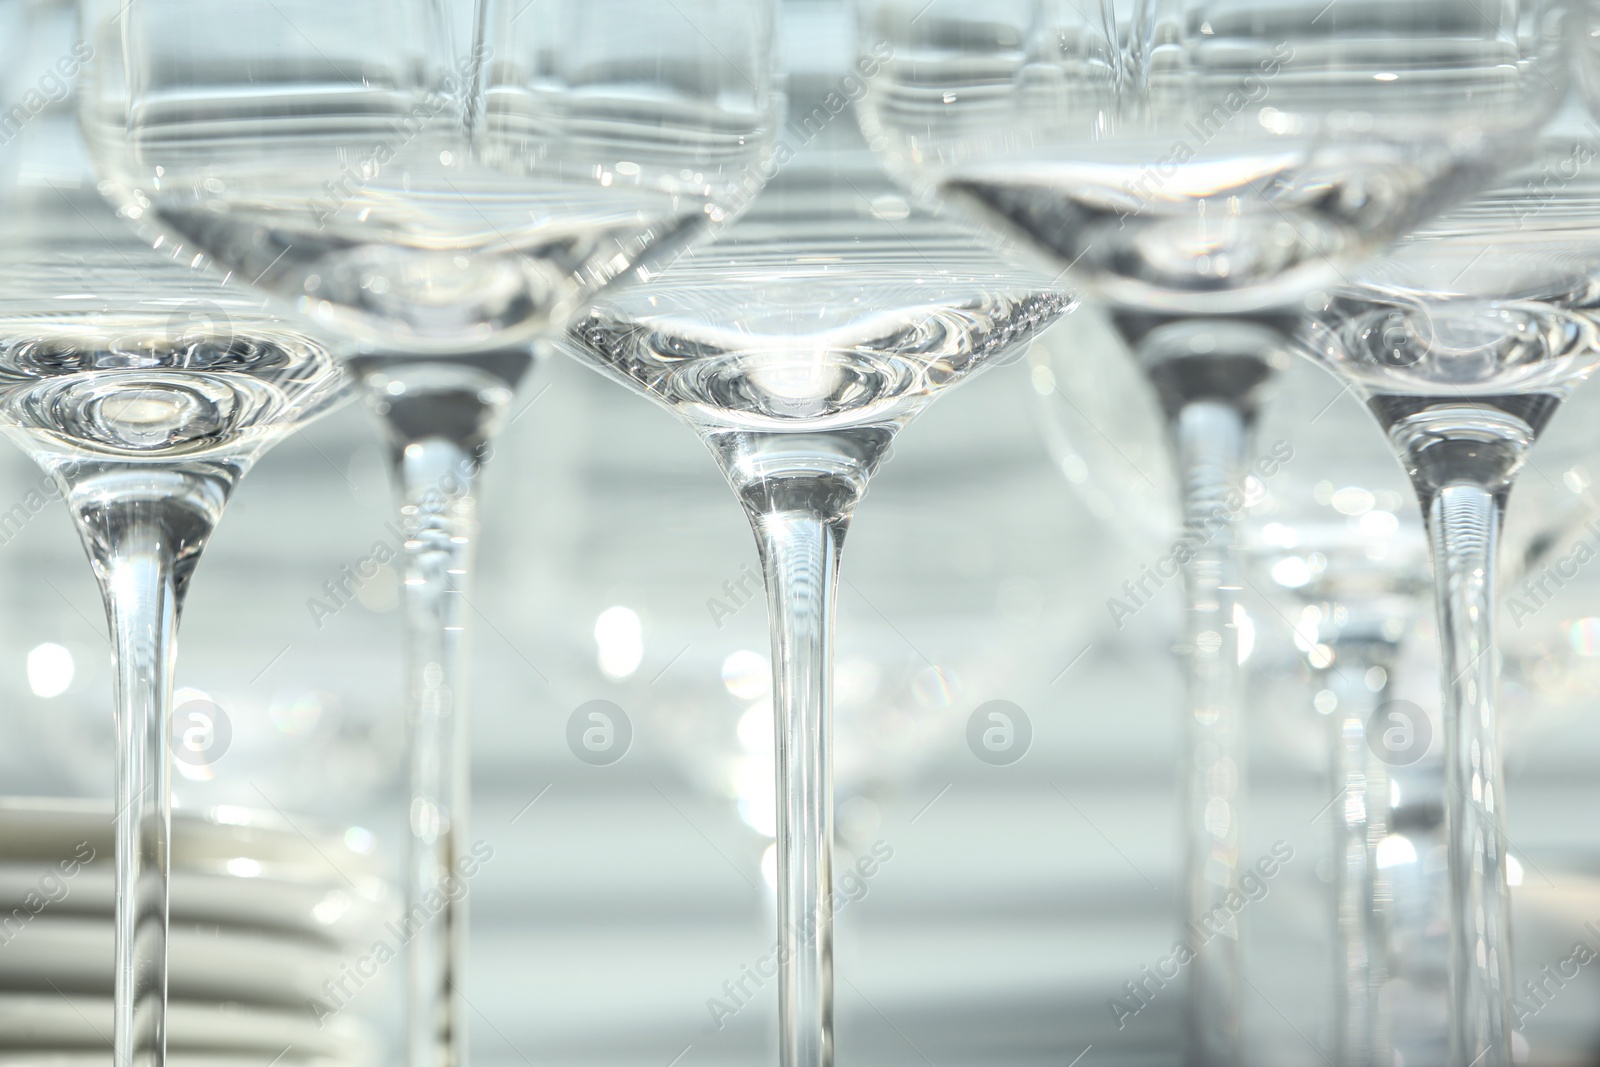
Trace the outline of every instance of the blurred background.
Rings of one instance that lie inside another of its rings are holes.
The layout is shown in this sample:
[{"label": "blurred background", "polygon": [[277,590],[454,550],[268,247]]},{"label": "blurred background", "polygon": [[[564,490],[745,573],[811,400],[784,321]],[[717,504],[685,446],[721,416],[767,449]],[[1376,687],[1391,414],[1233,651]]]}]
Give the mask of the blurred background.
[{"label": "blurred background", "polygon": [[[1173,496],[1152,402],[1133,386],[1125,351],[1087,307],[1017,359],[945,398],[903,433],[851,528],[840,597],[836,731],[841,910],[836,948],[841,1064],[1166,1064],[1180,1059],[1181,982],[1130,995],[1177,941],[1180,677],[1172,654],[1181,608],[1175,581],[1120,620],[1107,604],[1176,538],[1162,504]],[[775,982],[759,974],[772,947],[772,757],[765,614],[748,525],[703,447],[669,414],[555,354],[526,386],[489,468],[479,585],[472,600],[474,838],[489,857],[470,881],[472,1054],[483,1067],[752,1064],[774,1058]],[[183,618],[177,705],[209,700],[226,719],[209,763],[177,765],[178,806],[272,808],[293,826],[324,826],[397,872],[403,833],[400,637],[390,497],[373,416],[350,406],[275,449],[243,483],[198,573]],[[1247,591],[1252,698],[1242,861],[1290,856],[1241,915],[1247,955],[1246,1046],[1253,1063],[1298,1066],[1332,1059],[1331,738],[1294,606],[1265,580]],[[1600,568],[1581,570],[1533,613],[1505,616],[1510,839],[1522,873],[1516,916],[1518,988],[1600,938],[1600,621]],[[110,799],[109,651],[98,593],[66,513],[25,456],[0,450],[0,699],[12,714],[0,761],[9,794]],[[1322,370],[1297,360],[1261,428],[1261,453],[1285,442],[1293,452],[1276,479],[1327,496],[1354,489],[1402,530],[1418,525],[1409,488],[1369,415]],[[854,48],[846,4],[792,0],[786,6],[792,110],[807,115],[831,93]],[[1600,1063],[1600,966],[1585,966],[1526,1018],[1518,1053],[1540,1064]],[[1600,394],[1580,391],[1533,458],[1539,483],[1586,501]],[[626,713],[621,757],[600,766],[568,741],[575,711],[601,699]],[[968,742],[974,713],[993,700],[1022,710],[1020,758],[998,766]],[[1410,636],[1398,692],[1437,719],[1438,669],[1426,614]],[[363,1013],[395,1021],[401,969],[392,964],[356,992]],[[860,139],[847,108],[808,151]]]}]

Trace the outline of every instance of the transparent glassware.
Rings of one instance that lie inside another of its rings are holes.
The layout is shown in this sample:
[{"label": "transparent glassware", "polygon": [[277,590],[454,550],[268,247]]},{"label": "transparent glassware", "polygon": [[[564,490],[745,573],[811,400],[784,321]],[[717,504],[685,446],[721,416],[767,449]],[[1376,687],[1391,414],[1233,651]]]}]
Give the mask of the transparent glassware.
[{"label": "transparent glassware", "polygon": [[1365,399],[1412,478],[1431,535],[1444,655],[1445,795],[1452,897],[1452,1060],[1510,1064],[1512,1019],[1503,770],[1498,715],[1499,656],[1495,607],[1499,554],[1508,498],[1540,434],[1564,399],[1600,362],[1593,315],[1597,255],[1594,181],[1575,160],[1600,150],[1593,120],[1576,93],[1545,132],[1531,162],[1496,189],[1407,239],[1351,286],[1331,293],[1302,336],[1305,350],[1337,372]]},{"label": "transparent glassware", "polygon": [[1399,957],[1395,946],[1428,939],[1429,929],[1414,922],[1411,930],[1392,930],[1400,916],[1437,917],[1437,913],[1397,894],[1384,873],[1386,840],[1395,824],[1392,797],[1407,794],[1404,769],[1425,755],[1431,733],[1424,725],[1425,713],[1395,699],[1391,686],[1426,587],[1426,545],[1418,529],[1377,538],[1353,521],[1269,527],[1260,560],[1299,606],[1296,636],[1312,673],[1316,709],[1330,717],[1332,794],[1335,957],[1332,1010],[1335,1062],[1350,1065],[1386,1062],[1397,1053],[1443,1055],[1443,1041],[1428,1046],[1425,1021],[1396,1012],[1387,988],[1393,972],[1403,975],[1408,993],[1419,987],[1416,960]]},{"label": "transparent glassware", "polygon": [[862,108],[868,136],[898,176],[925,192],[960,203],[1024,235],[1055,260],[1074,264],[1106,304],[1156,313],[1218,316],[1297,304],[1304,293],[1329,285],[1450,200],[1477,188],[1503,166],[1502,152],[1527,141],[1530,126],[1558,105],[1565,79],[1556,4],[1497,5],[1491,14],[1448,0],[1336,10],[1308,2],[1266,8],[1235,0],[1113,2],[1088,8],[1028,0],[978,7],[954,1],[869,0],[860,5],[859,43],[864,54],[889,53],[883,78]]},{"label": "transparent glassware", "polygon": [[605,295],[572,329],[573,355],[679,415],[707,444],[752,523],[764,572],[772,642],[778,795],[777,852],[780,1061],[787,1067],[822,1067],[833,1062],[832,928],[834,911],[832,756],[833,617],[841,546],[858,504],[900,430],[937,396],[1020,348],[1073,305],[1046,274],[1024,268],[969,228],[909,208],[889,184],[848,120],[840,118],[792,156],[744,220],[646,282]]},{"label": "transparent glassware", "polygon": [[1427,541],[1393,457],[1380,441],[1355,439],[1365,415],[1339,381],[1308,367],[1287,370],[1263,426],[1263,435],[1296,442],[1291,473],[1272,481],[1251,514],[1246,543],[1250,586],[1268,603],[1262,614],[1290,628],[1310,681],[1307,702],[1326,723],[1329,775],[1324,819],[1332,829],[1330,910],[1334,964],[1327,1017],[1332,1023],[1331,1059],[1342,1067],[1393,1062],[1442,1062],[1446,1054],[1447,950],[1443,878],[1417,863],[1444,834],[1433,721],[1426,710],[1404,698],[1400,678],[1417,638],[1429,591]]},{"label": "transparent glassware", "polygon": [[[1397,825],[1417,856],[1443,840],[1441,778],[1426,712],[1397,696],[1397,677],[1413,646],[1429,589],[1426,542],[1419,518],[1410,511],[1403,473],[1382,440],[1361,441],[1362,407],[1335,378],[1299,360],[1283,370],[1258,430],[1259,439],[1293,450],[1277,467],[1262,467],[1248,479],[1241,551],[1246,615],[1256,651],[1289,635],[1307,673],[1303,704],[1324,721],[1330,785],[1326,795],[1332,890],[1328,901],[1335,969],[1320,1016],[1331,1024],[1327,1055],[1341,1066],[1387,1062],[1398,1052],[1409,1062],[1440,1062],[1445,1054],[1446,910],[1442,876],[1395,860],[1402,845],[1382,843]],[[1112,327],[1086,307],[1029,351],[1031,403],[1048,450],[1083,506],[1134,548],[1136,560],[1154,560],[1171,551],[1180,522],[1170,464],[1162,448],[1161,413]],[[1256,711],[1284,727],[1299,711],[1270,703]],[[1384,708],[1377,748],[1368,729]],[[1114,613],[1125,592],[1114,589],[1106,607]],[[1077,358],[1092,349],[1104,358]]]},{"label": "transparent glassware", "polygon": [[[1306,295],[1339,282],[1353,267],[1442,207],[1483,184],[1558,104],[1566,80],[1557,3],[1513,3],[1486,11],[1447,1],[1399,5],[1256,4],[1240,0],[1117,0],[1093,6],[1029,0],[978,6],[955,0],[859,0],[858,49],[887,57],[884,76],[862,109],[869,140],[904,183],[1011,231],[1107,305],[1162,400],[1191,548],[1180,563],[1189,602],[1188,631],[1181,643],[1189,686],[1190,751],[1206,758],[1184,760],[1189,783],[1187,921],[1214,913],[1232,890],[1238,849],[1240,676],[1237,656],[1238,507],[1264,391],[1283,364]],[[1241,997],[1236,927],[1197,959],[1189,983],[1188,1056],[1200,1065],[1237,1063]]]},{"label": "transparent glassware", "polygon": [[352,396],[350,380],[326,344],[183,260],[173,261],[129,234],[97,194],[72,111],[70,88],[89,55],[85,42],[73,38],[70,6],[47,4],[5,4],[11,76],[36,89],[0,151],[3,167],[4,239],[0,254],[0,430],[53,477],[83,540],[103,596],[113,650],[116,747],[115,820],[115,1053],[120,1064],[159,1065],[165,1058],[171,815],[172,691],[177,631],[185,596],[199,559],[235,488],[262,453],[294,430]]},{"label": "transparent glassware", "polygon": [[[665,5],[634,0],[362,0],[334,5],[263,0],[217,8],[170,0],[129,7],[111,0],[83,0],[84,22],[97,61],[86,75],[82,117],[88,141],[119,212],[170,251],[289,301],[316,324],[354,339],[360,351],[352,363],[385,427],[402,519],[411,755],[412,904],[434,897],[464,858],[468,813],[464,649],[480,478],[538,339],[554,336],[594,292],[728,220],[746,205],[764,181],[775,110],[774,13],[771,1],[696,0]],[[412,945],[408,956],[412,1067],[461,1064],[466,1057],[462,980],[466,913],[456,893]]]}]

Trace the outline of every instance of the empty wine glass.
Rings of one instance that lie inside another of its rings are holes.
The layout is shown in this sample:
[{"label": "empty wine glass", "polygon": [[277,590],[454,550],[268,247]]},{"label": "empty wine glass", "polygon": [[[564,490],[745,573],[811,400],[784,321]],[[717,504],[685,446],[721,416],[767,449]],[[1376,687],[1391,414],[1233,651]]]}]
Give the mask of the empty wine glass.
[{"label": "empty wine glass", "polygon": [[[1189,689],[1186,919],[1197,923],[1222,907],[1233,886],[1238,854],[1240,676],[1234,613],[1237,599],[1236,516],[1264,387],[1282,363],[1302,297],[1329,284],[1440,206],[1481,184],[1559,103],[1565,79],[1557,3],[1534,0],[1484,7],[1442,0],[1403,4],[1289,2],[1265,7],[1250,0],[1109,1],[1095,5],[1029,0],[978,6],[955,0],[860,0],[859,45],[891,56],[862,113],[873,145],[907,184],[1007,227],[1105,301],[1161,399],[1179,473],[1188,543],[1182,566],[1189,607],[1183,650]],[[1193,963],[1188,984],[1188,1054],[1197,1064],[1231,1064],[1239,1061],[1238,930],[1232,921]]]},{"label": "empty wine glass", "polygon": [[[774,111],[773,0],[403,0],[253,0],[218,7],[178,0],[82,0],[96,62],[87,82],[83,115],[89,142],[123,215],[158,236],[157,245],[290,301],[319,324],[353,335],[362,350],[352,364],[385,424],[406,537],[404,567],[411,761],[411,905],[433,900],[462,859],[467,821],[467,725],[462,656],[480,475],[538,337],[552,336],[599,288],[737,213],[762,185]],[[444,907],[408,945],[408,1042],[412,1067],[459,1067],[466,1059],[462,982],[466,904],[449,892]]]},{"label": "empty wine glass", "polygon": [[[1427,594],[1426,540],[1406,501],[1403,472],[1382,442],[1351,437],[1366,415],[1337,379],[1304,360],[1286,366],[1261,417],[1260,438],[1276,445],[1293,441],[1293,457],[1276,472],[1251,481],[1244,517],[1242,580],[1258,658],[1273,630],[1288,631],[1311,676],[1304,702],[1328,725],[1332,880],[1331,914],[1336,966],[1327,1016],[1332,1023],[1331,1061],[1344,1067],[1386,1062],[1398,1051],[1409,1063],[1443,1060],[1444,1018],[1447,942],[1440,932],[1442,876],[1392,863],[1398,844],[1382,845],[1389,828],[1399,824],[1418,853],[1426,855],[1430,836],[1444,841],[1438,775],[1421,709],[1395,700],[1398,668]],[[1084,308],[1030,350],[1030,394],[1049,450],[1084,507],[1109,524],[1147,560],[1170,553],[1177,520],[1172,473],[1161,447],[1161,417],[1134,363],[1093,309]],[[1396,750],[1373,747],[1367,729],[1380,708],[1394,721],[1382,735]],[[1294,720],[1273,704],[1269,713],[1282,726]],[[1107,582],[1111,612],[1123,593]],[[1094,360],[1075,358],[1090,348],[1104,355]],[[1390,812],[1395,797],[1404,798],[1403,810]]]},{"label": "empty wine glass", "polygon": [[1510,1064],[1512,1019],[1503,776],[1497,714],[1499,663],[1495,620],[1497,560],[1508,495],[1541,432],[1568,393],[1600,363],[1593,312],[1600,259],[1600,200],[1586,164],[1600,152],[1600,128],[1575,94],[1542,137],[1532,163],[1498,188],[1403,242],[1358,281],[1327,296],[1303,336],[1304,349],[1339,373],[1367,402],[1412,477],[1432,543],[1444,654],[1446,795],[1452,915],[1452,1061]]},{"label": "empty wine glass", "polygon": [[1430,839],[1444,840],[1430,721],[1424,709],[1400,698],[1401,667],[1417,632],[1428,592],[1427,544],[1420,521],[1409,506],[1403,474],[1382,441],[1360,439],[1361,404],[1333,377],[1307,364],[1286,369],[1262,426],[1265,437],[1292,437],[1297,444],[1292,476],[1274,480],[1251,513],[1246,538],[1248,584],[1260,599],[1260,616],[1288,627],[1310,674],[1309,704],[1327,725],[1330,781],[1325,813],[1333,828],[1331,862],[1334,969],[1331,988],[1332,1062],[1347,1067],[1394,1062],[1442,1062],[1446,1049],[1444,1026],[1447,939],[1441,934],[1440,877],[1419,869],[1400,869],[1401,845],[1387,838],[1400,833],[1417,854],[1427,855]]},{"label": "empty wine glass", "polygon": [[9,77],[43,88],[33,99],[41,100],[0,149],[4,180],[0,249],[0,429],[56,479],[86,548],[105,603],[113,649],[116,752],[115,1054],[118,1064],[148,1067],[165,1062],[170,815],[168,783],[173,672],[179,616],[199,557],[238,482],[268,447],[350,396],[348,377],[322,342],[183,260],[167,258],[127,232],[95,190],[67,92],[87,56],[84,41],[74,41],[68,4],[7,4]]},{"label": "empty wine glass", "polygon": [[705,441],[752,522],[764,571],[772,636],[778,777],[777,863],[779,949],[780,1061],[786,1067],[824,1067],[832,1062],[832,929],[833,917],[831,741],[832,631],[839,551],[856,506],[899,431],[938,395],[1023,345],[1071,306],[1046,275],[1024,269],[966,228],[908,208],[850,130],[837,123],[788,164],[745,220],[643,284],[606,294],[573,328],[576,356],[679,414]]}]

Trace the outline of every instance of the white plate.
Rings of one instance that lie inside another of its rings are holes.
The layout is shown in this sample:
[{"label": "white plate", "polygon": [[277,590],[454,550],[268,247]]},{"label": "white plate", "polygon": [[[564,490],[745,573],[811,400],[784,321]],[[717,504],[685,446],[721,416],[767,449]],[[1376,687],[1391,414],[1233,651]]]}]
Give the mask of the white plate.
[{"label": "white plate", "polygon": [[[367,947],[385,922],[399,915],[397,902],[373,900],[373,896],[390,894],[386,884],[374,880],[362,889],[334,881],[316,886],[267,878],[195,873],[181,870],[173,874],[169,912],[174,923],[203,923],[315,938],[333,946]],[[66,878],[58,869],[28,862],[0,862],[0,936],[8,919],[14,924],[27,914],[110,920],[114,913],[114,870],[98,860]]]},{"label": "white plate", "polygon": [[[329,1000],[323,985],[341,974],[341,965],[354,966],[365,952],[344,951],[312,939],[240,931],[214,925],[174,924],[169,950],[169,994],[174,998],[215,1002],[232,1000],[304,1009],[309,1003]],[[110,995],[113,972],[113,925],[109,918],[97,919],[53,916],[46,912],[32,919],[0,947],[0,988],[32,992],[50,992],[52,983],[62,991]],[[397,958],[380,968],[371,980],[401,965]]]},{"label": "white plate", "polygon": [[[231,1004],[174,1001],[168,1005],[168,1048],[180,1053],[251,1054],[258,1067],[287,1047],[294,1057],[326,1056],[349,1060],[368,1057],[376,1045],[371,1030],[344,1013],[324,1019],[320,1028],[311,1009],[268,1011]],[[65,1052],[96,1059],[113,1034],[113,1004],[109,997],[0,993],[0,1064],[18,1056],[17,1047],[48,1048],[50,1056]]]},{"label": "white plate", "polygon": [[[50,1050],[11,1050],[0,1052],[0,1067],[112,1067],[113,1056],[109,1050],[99,1053],[85,1051],[66,1053]],[[170,1051],[165,1062],[173,1067],[267,1067],[268,1058],[258,1053],[233,1055],[214,1053],[188,1053]],[[371,1059],[353,1059],[325,1057],[300,1057],[291,1050],[273,1063],[271,1067],[359,1067]]]},{"label": "white plate", "polygon": [[[235,808],[218,808],[202,814],[175,813],[172,856],[173,880],[171,912],[175,922],[203,922],[307,935],[346,947],[368,946],[382,924],[399,914],[398,896],[383,878],[373,857],[350,849],[343,836],[301,824],[289,825],[277,816]],[[91,802],[50,799],[0,798],[0,924],[21,909],[42,914],[110,917],[114,906],[113,842],[109,808]]]},{"label": "white plate", "polygon": [[[275,813],[235,807],[218,807],[197,812],[173,812],[172,869],[225,872],[229,861],[242,855],[261,863],[273,877],[314,882],[359,880],[383,875],[373,855],[351,849],[342,832],[331,831],[308,819],[289,820]],[[88,843],[99,857],[109,858],[113,848],[112,810],[100,802],[65,799],[0,797],[0,856],[12,861],[25,860],[60,861],[70,857],[79,843]]]}]

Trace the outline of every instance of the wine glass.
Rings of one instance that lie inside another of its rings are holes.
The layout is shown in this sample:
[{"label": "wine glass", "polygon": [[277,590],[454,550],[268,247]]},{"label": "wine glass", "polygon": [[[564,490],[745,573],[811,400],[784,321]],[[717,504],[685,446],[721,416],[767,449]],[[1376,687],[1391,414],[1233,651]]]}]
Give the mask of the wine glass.
[{"label": "wine glass", "polygon": [[[1270,476],[1251,479],[1244,514],[1242,578],[1257,660],[1276,632],[1289,636],[1310,678],[1303,702],[1325,724],[1329,754],[1332,894],[1330,902],[1336,966],[1331,989],[1332,1062],[1351,1065],[1387,1062],[1393,1049],[1410,1062],[1442,1059],[1444,1030],[1431,1026],[1432,1008],[1442,1018],[1441,910],[1435,905],[1437,875],[1397,868],[1383,839],[1398,823],[1421,854],[1431,833],[1443,840],[1431,736],[1421,709],[1397,699],[1397,676],[1427,592],[1426,542],[1419,521],[1406,506],[1402,471],[1382,442],[1351,435],[1365,415],[1338,380],[1307,361],[1295,361],[1281,372],[1257,433],[1263,441],[1292,445],[1293,456]],[[1031,405],[1051,454],[1085,509],[1113,527],[1143,561],[1171,552],[1175,527],[1173,475],[1161,448],[1161,417],[1130,356],[1093,308],[1084,308],[1029,351]],[[1367,728],[1382,708],[1386,719],[1405,713],[1384,733],[1396,750],[1372,747]],[[1280,726],[1296,721],[1274,703],[1269,714]],[[1107,581],[1109,610],[1126,593]],[[1391,814],[1391,788],[1405,808]],[[1101,359],[1077,359],[1085,349],[1102,353]]]},{"label": "wine glass", "polygon": [[1600,218],[1594,178],[1576,161],[1600,154],[1600,132],[1576,92],[1542,136],[1532,163],[1491,192],[1412,236],[1358,280],[1324,298],[1303,334],[1304,350],[1336,371],[1367,402],[1411,476],[1431,536],[1444,655],[1446,790],[1452,917],[1452,1059],[1509,1065],[1512,1020],[1503,782],[1497,714],[1499,667],[1495,616],[1498,555],[1508,496],[1536,440],[1567,395],[1600,361],[1593,307],[1600,268]]},{"label": "wine glass", "polygon": [[794,155],[744,220],[644,283],[607,293],[571,329],[575,356],[673,411],[701,436],[729,481],[753,527],[764,572],[772,639],[778,794],[777,855],[780,1061],[786,1067],[821,1067],[832,1063],[833,804],[831,774],[832,629],[839,553],[854,511],[897,435],[935,397],[1021,347],[1072,306],[1047,274],[1024,267],[968,228],[913,209],[897,196],[847,119],[840,119]]},{"label": "wine glass", "polygon": [[[81,108],[87,136],[119,211],[168,248],[291,302],[318,324],[349,334],[361,344],[352,365],[385,423],[406,536],[404,570],[411,760],[411,905],[438,900],[440,884],[464,858],[467,811],[467,726],[462,657],[479,480],[537,339],[555,334],[593,292],[736,214],[763,184],[775,104],[772,0],[518,0],[353,0],[339,4],[270,0],[210,6],[175,0],[83,0],[88,38],[96,53]],[[466,1058],[462,999],[465,905],[449,902],[408,946],[409,1063],[460,1065]]]},{"label": "wine glass", "polygon": [[1440,877],[1421,867],[1403,867],[1402,836],[1416,854],[1427,855],[1430,839],[1444,840],[1432,721],[1422,708],[1402,698],[1401,673],[1415,640],[1428,593],[1427,544],[1420,521],[1408,506],[1403,474],[1380,440],[1363,440],[1353,430],[1366,417],[1340,381],[1308,364],[1286,368],[1263,422],[1262,435],[1296,440],[1293,476],[1275,480],[1251,513],[1246,539],[1247,581],[1261,604],[1260,616],[1292,629],[1293,641],[1310,675],[1310,705],[1327,726],[1330,784],[1325,812],[1332,826],[1331,864],[1334,961],[1332,990],[1333,1062],[1343,1065],[1442,1061],[1446,1050],[1444,1018],[1447,940],[1441,934]]},{"label": "wine glass", "polygon": [[164,256],[127,232],[97,193],[73,116],[69,87],[86,57],[83,42],[73,42],[68,5],[8,4],[10,76],[40,88],[40,103],[0,149],[5,210],[0,255],[0,429],[55,479],[86,547],[105,604],[113,650],[116,757],[115,1051],[119,1064],[151,1065],[165,1062],[172,680],[179,617],[195,568],[230,496],[251,466],[271,445],[352,395],[349,378],[323,342],[182,259]]},{"label": "wine glass", "polygon": [[[1293,2],[1265,7],[1247,0],[1074,4],[1030,0],[978,7],[955,0],[860,0],[860,51],[890,55],[862,111],[871,144],[907,184],[1007,227],[1105,302],[1161,400],[1180,478],[1187,547],[1180,562],[1189,609],[1182,651],[1190,690],[1185,919],[1199,924],[1232,893],[1238,853],[1240,674],[1234,613],[1237,602],[1236,522],[1264,388],[1284,362],[1301,301],[1453,199],[1481,185],[1558,105],[1566,79],[1558,4],[1536,0],[1486,7],[1437,0],[1395,5]],[[1197,1064],[1236,1064],[1241,991],[1237,926],[1231,922],[1193,963],[1188,988],[1188,1055]]]},{"label": "wine glass", "polygon": [[[1332,853],[1335,962],[1333,1009],[1336,1062],[1350,1065],[1392,1061],[1397,1050],[1409,1060],[1430,1035],[1415,1017],[1392,1021],[1384,1003],[1392,963],[1406,987],[1422,986],[1416,960],[1398,958],[1394,946],[1425,939],[1429,932],[1413,921],[1411,930],[1390,931],[1396,914],[1430,916],[1428,909],[1412,907],[1402,914],[1390,904],[1415,905],[1389,883],[1384,842],[1393,827],[1392,797],[1404,796],[1413,803],[1434,791],[1413,789],[1411,767],[1426,757],[1431,736],[1423,710],[1396,698],[1393,686],[1406,639],[1412,634],[1426,583],[1426,544],[1419,529],[1389,527],[1395,514],[1378,508],[1350,517],[1329,506],[1324,517],[1307,516],[1299,522],[1271,521],[1262,529],[1253,560],[1269,580],[1257,585],[1285,604],[1296,624],[1295,639],[1311,672],[1314,708],[1328,719],[1330,730],[1330,809],[1335,833]],[[1340,487],[1346,501],[1367,490],[1357,484]],[[1436,1056],[1445,1051],[1438,1040],[1427,1052]],[[1413,817],[1408,828],[1415,839],[1420,828]]]}]

